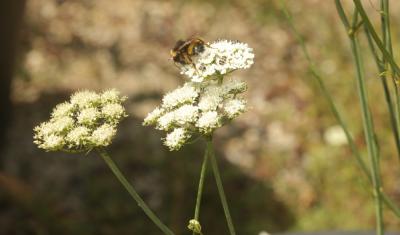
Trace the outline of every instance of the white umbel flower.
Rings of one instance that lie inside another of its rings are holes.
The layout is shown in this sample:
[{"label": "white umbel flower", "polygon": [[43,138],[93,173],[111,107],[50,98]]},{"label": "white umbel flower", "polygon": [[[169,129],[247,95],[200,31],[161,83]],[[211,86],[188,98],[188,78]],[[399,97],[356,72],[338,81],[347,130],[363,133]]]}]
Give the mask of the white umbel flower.
[{"label": "white umbel flower", "polygon": [[165,114],[158,119],[157,128],[157,129],[167,131],[171,129],[175,121],[175,114],[174,112],[170,112]]},{"label": "white umbel flower", "polygon": [[198,116],[198,107],[191,105],[184,105],[174,111],[175,121],[178,125],[183,125],[183,126],[190,123],[194,123],[197,120]]},{"label": "white umbel flower", "polygon": [[196,88],[190,83],[186,83],[183,87],[177,89],[165,95],[163,99],[163,107],[167,108],[173,108],[183,104],[192,104],[198,96],[199,95]]},{"label": "white umbel flower", "polygon": [[191,57],[193,64],[181,65],[181,73],[189,77],[191,81],[187,82],[182,86],[168,93],[163,97],[161,105],[148,114],[144,120],[142,125],[154,125],[157,129],[169,132],[166,137],[164,143],[171,150],[177,150],[183,146],[192,136],[200,135],[201,136],[210,137],[216,129],[228,123],[241,114],[246,111],[246,102],[238,96],[247,90],[247,86],[245,82],[234,80],[224,81],[224,75],[239,69],[245,69],[250,67],[254,62],[254,57],[253,50],[246,43],[235,42],[224,40],[205,45],[204,51],[197,55]]},{"label": "white umbel flower", "polygon": [[44,149],[53,150],[53,151],[61,149],[65,144],[65,143],[64,139],[60,136],[53,134],[49,135],[45,140],[39,144],[39,147]]},{"label": "white umbel flower", "polygon": [[95,123],[96,123],[97,119],[100,118],[100,113],[96,108],[92,107],[90,108],[88,108],[81,110],[77,117],[77,120],[79,124],[91,125]]},{"label": "white umbel flower", "polygon": [[222,89],[223,96],[230,95],[234,95],[242,93],[246,91],[247,89],[247,85],[245,82],[236,80],[229,80],[222,86],[221,90]]},{"label": "white umbel flower", "polygon": [[165,139],[164,143],[171,151],[180,149],[186,142],[190,137],[190,134],[183,128],[177,128],[172,131],[173,132],[168,133]]},{"label": "white umbel flower", "polygon": [[67,142],[71,143],[71,145],[76,146],[81,146],[87,143],[88,141],[90,130],[87,128],[83,126],[79,126],[70,131],[66,137]]},{"label": "white umbel flower", "polygon": [[54,109],[51,115],[51,116],[55,118],[69,116],[73,113],[74,105],[68,102],[63,102],[65,103],[58,104]]},{"label": "white umbel flower", "polygon": [[205,134],[207,135],[212,133],[217,128],[222,126],[221,119],[221,118],[218,113],[219,112],[213,111],[209,111],[204,113],[199,117],[199,118],[196,124],[196,127],[198,127],[201,133]]},{"label": "white umbel flower", "polygon": [[242,99],[234,99],[227,101],[224,105],[224,109],[228,118],[231,119],[235,118],[244,112],[245,112],[246,108],[246,101]]},{"label": "white umbel flower", "polygon": [[220,40],[206,45],[205,47],[205,51],[193,58],[195,67],[191,64],[181,66],[181,73],[189,77],[194,82],[202,82],[207,78],[214,75],[221,76],[238,69],[248,69],[254,62],[254,56],[253,49],[249,47],[246,43],[243,43],[225,40]]},{"label": "white umbel flower", "polygon": [[164,114],[165,110],[161,108],[157,107],[151,112],[147,115],[143,122],[143,125],[152,125],[156,124],[157,120]]},{"label": "white umbel flower", "polygon": [[49,127],[52,128],[52,132],[60,134],[60,133],[65,132],[72,128],[74,124],[74,120],[70,117],[66,116],[67,117],[61,117],[57,119],[52,120],[50,123],[51,123]]},{"label": "white umbel flower", "polygon": [[103,103],[120,103],[126,100],[128,98],[123,96],[121,98],[120,92],[115,89],[105,90],[101,95],[101,99]]},{"label": "white umbel flower", "polygon": [[123,118],[127,116],[125,110],[121,104],[126,98],[120,97],[118,92],[114,90],[110,90],[99,94],[88,91],[78,92],[72,95],[70,102],[66,102],[58,105],[54,108],[49,121],[45,122],[34,128],[34,142],[40,148],[50,151],[60,150],[70,152],[86,152],[97,147],[103,147],[109,145],[116,133],[116,126]]},{"label": "white umbel flower", "polygon": [[116,103],[109,103],[111,104],[106,104],[102,109],[101,111],[104,117],[105,118],[110,120],[118,120],[122,118],[126,115],[124,107],[120,104]]},{"label": "white umbel flower", "polygon": [[95,130],[93,132],[91,136],[91,141],[97,146],[107,146],[112,143],[111,142],[116,133],[116,127],[109,124],[105,123],[107,124],[104,124]]},{"label": "white umbel flower", "polygon": [[101,98],[97,93],[90,91],[85,90],[85,91],[78,92],[74,93],[71,97],[71,102],[69,102],[73,105],[78,105],[80,109],[81,108],[84,108],[91,107],[97,104],[101,101]]},{"label": "white umbel flower", "polygon": [[[155,125],[157,129],[174,133],[174,130],[181,128],[200,135],[211,135],[215,130],[223,125],[228,121],[234,119],[246,110],[246,102],[237,96],[246,90],[248,86],[243,82],[232,80],[220,83],[219,81],[209,80],[197,85],[192,91],[196,91],[194,95],[182,95],[182,88],[193,87],[193,82],[188,82],[182,87],[175,90],[167,94],[164,98],[161,106],[154,109],[143,121],[143,125]],[[176,150],[183,145],[173,145],[178,147],[171,148],[169,149]],[[163,141],[167,146],[172,141]],[[180,140],[188,140],[185,137]]]}]

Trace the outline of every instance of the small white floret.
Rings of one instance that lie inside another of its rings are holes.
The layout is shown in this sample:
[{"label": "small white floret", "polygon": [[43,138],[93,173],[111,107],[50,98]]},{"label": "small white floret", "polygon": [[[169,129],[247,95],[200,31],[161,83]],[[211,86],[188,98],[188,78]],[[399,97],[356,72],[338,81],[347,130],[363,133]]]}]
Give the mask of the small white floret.
[{"label": "small white floret", "polygon": [[57,118],[65,116],[71,116],[73,114],[74,106],[68,102],[63,102],[65,103],[58,104],[53,110],[51,116],[53,118]]},{"label": "small white floret", "polygon": [[175,118],[175,122],[179,125],[187,125],[196,121],[198,116],[198,107],[191,105],[184,105],[174,111]]},{"label": "small white floret", "polygon": [[94,92],[90,91],[82,91],[74,93],[71,97],[71,104],[76,105],[77,105],[81,108],[91,107],[101,102],[100,95],[99,95]]},{"label": "small white floret", "polygon": [[177,89],[165,95],[163,99],[163,104],[162,104],[164,108],[173,108],[182,104],[193,104],[198,95],[197,89],[195,87],[188,83],[187,82],[184,86]]},{"label": "small white floret", "polygon": [[78,126],[70,131],[66,137],[67,141],[71,143],[72,145],[77,146],[81,146],[87,143],[88,142],[89,134],[89,129],[83,126]]},{"label": "small white floret", "polygon": [[93,125],[100,116],[100,112],[95,108],[91,107],[93,108],[88,108],[81,110],[77,117],[77,120],[79,124],[92,125]]},{"label": "small white floret", "polygon": [[196,124],[196,127],[198,127],[200,131],[201,132],[205,134],[209,134],[213,132],[214,130],[222,125],[221,120],[221,119],[216,111],[210,111],[203,113],[199,118]]},{"label": "small white floret", "polygon": [[231,99],[233,100],[228,100],[224,105],[224,109],[226,114],[229,119],[231,119],[235,118],[244,112],[245,112],[246,108],[246,101],[242,99]]},{"label": "small white floret", "polygon": [[93,131],[91,138],[92,143],[96,146],[107,146],[112,143],[111,142],[116,133],[116,128],[113,126],[108,124],[104,124],[101,126]]},{"label": "small white floret", "polygon": [[171,151],[180,149],[186,142],[190,137],[190,134],[183,128],[177,128],[172,131],[173,132],[168,133],[165,139],[164,143]]},{"label": "small white floret", "polygon": [[157,122],[158,118],[164,114],[165,110],[161,108],[157,107],[151,112],[147,115],[143,122],[143,125],[147,126],[149,125],[153,125]]},{"label": "small white floret", "polygon": [[171,129],[175,121],[175,113],[173,112],[168,112],[159,118],[157,124],[156,128],[160,130],[164,130],[166,131]]}]

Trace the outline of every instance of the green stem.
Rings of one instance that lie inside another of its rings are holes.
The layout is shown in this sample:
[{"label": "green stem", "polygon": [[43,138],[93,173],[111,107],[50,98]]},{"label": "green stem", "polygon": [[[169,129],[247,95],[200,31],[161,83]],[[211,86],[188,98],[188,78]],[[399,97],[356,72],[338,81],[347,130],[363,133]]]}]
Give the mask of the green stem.
[{"label": "green stem", "polygon": [[317,83],[322,92],[323,96],[328,103],[328,105],[331,111],[341,127],[342,127],[351,150],[357,161],[359,166],[370,181],[371,177],[368,168],[361,156],[352,137],[348,128],[345,122],[337,108],[330,93],[327,88],[319,72],[316,68],[312,59],[309,54],[303,38],[297,30],[294,25],[292,17],[285,4],[283,0],[281,0],[282,6],[283,11],[295,36],[301,47],[303,53],[308,63],[308,66],[310,71]]},{"label": "green stem", "polygon": [[[389,54],[393,57],[393,51],[391,37],[390,23],[389,10],[389,0],[381,0],[380,4],[381,10],[382,39],[384,47],[388,50]],[[397,116],[391,117],[393,123],[392,124],[392,130],[395,135],[396,141],[396,145],[398,152],[398,157],[400,160],[400,138],[399,134],[400,122],[400,97],[398,89],[399,89],[397,82],[393,79],[393,86],[395,87],[396,105],[397,113],[396,111]],[[384,56],[382,56],[382,63],[380,71],[382,75],[382,79],[386,80],[387,74],[386,69],[387,71],[387,62]],[[391,115],[395,115],[393,109],[389,111],[392,111]]]},{"label": "green stem", "polygon": [[162,230],[164,234],[169,235],[174,235],[174,233],[163,223],[159,220],[159,219],[151,210],[130,184],[126,178],[124,176],[117,166],[105,150],[98,150],[99,155],[100,155],[114,174],[120,182],[132,197],[142,209],[149,218],[158,226],[160,230]]},{"label": "green stem", "polygon": [[[375,134],[373,128],[372,117],[368,105],[367,90],[365,84],[365,79],[363,67],[358,41],[354,33],[348,35],[350,40],[351,48],[355,63],[356,67],[356,77],[358,88],[358,90],[361,107],[363,123],[369,158],[370,158],[371,166],[373,188],[375,203],[375,209],[377,229],[377,235],[382,235],[384,230],[383,225],[382,206],[381,187],[381,183],[379,171],[379,163],[377,145],[375,139]],[[356,25],[358,13],[356,9],[355,9],[352,26]],[[336,9],[340,15],[344,15],[343,9],[341,7]],[[337,5],[341,5],[340,0],[336,0]],[[348,27],[348,23],[343,22],[344,26]],[[349,30],[347,27],[347,32]]]},{"label": "green stem", "polygon": [[227,222],[228,227],[231,235],[235,235],[236,234],[230,213],[223,187],[221,177],[219,172],[218,165],[216,160],[214,151],[211,138],[207,141],[207,148],[210,155],[212,168],[213,170],[214,177],[216,182],[219,194],[223,208]]},{"label": "green stem", "polygon": [[[365,26],[371,34],[372,38],[382,53],[384,58],[389,62],[393,71],[397,76],[400,75],[400,69],[399,67],[396,63],[393,57],[388,50],[387,50],[374,29],[364,9],[360,0],[353,0],[357,10],[359,13],[363,21]],[[334,0],[337,1],[339,0]]]},{"label": "green stem", "polygon": [[[209,148],[207,147],[205,152],[201,169],[200,177],[199,182],[197,195],[196,202],[194,217],[195,220],[199,221],[199,217],[201,201],[203,191],[204,181],[207,169],[209,152]],[[195,234],[194,231],[193,234]]]},{"label": "green stem", "polygon": [[[329,107],[334,115],[334,116],[344,131],[351,150],[357,161],[358,165],[364,174],[368,178],[369,182],[372,182],[372,178],[370,173],[349,131],[347,126],[344,121],[337,108],[330,93],[327,89],[323,80],[321,76],[309,54],[303,38],[297,30],[294,25],[292,17],[285,4],[285,0],[281,0],[282,6],[283,11],[294,34],[297,40],[301,47],[303,53],[308,63],[309,70],[317,82],[322,92],[323,97],[327,100]],[[396,216],[400,218],[400,210],[383,191],[381,193],[385,203],[392,211]],[[346,16],[342,13],[345,11],[339,11],[339,14],[343,21],[349,25]],[[341,5],[337,5],[338,8],[341,8]]]},{"label": "green stem", "polygon": [[[389,113],[389,117],[396,146],[398,156],[400,157],[400,138],[398,130],[399,130],[398,118],[396,115],[396,113],[392,99],[388,83],[387,82],[386,70],[385,61],[383,57],[381,61],[378,54],[374,47],[373,40],[371,37],[370,33],[367,28],[364,28],[367,39],[368,44],[372,54],[377,66],[379,74],[379,77],[381,81],[384,92],[386,103],[388,107]],[[396,105],[399,107],[398,105],[400,104],[397,99]],[[398,97],[397,93],[396,91],[396,97]]]}]

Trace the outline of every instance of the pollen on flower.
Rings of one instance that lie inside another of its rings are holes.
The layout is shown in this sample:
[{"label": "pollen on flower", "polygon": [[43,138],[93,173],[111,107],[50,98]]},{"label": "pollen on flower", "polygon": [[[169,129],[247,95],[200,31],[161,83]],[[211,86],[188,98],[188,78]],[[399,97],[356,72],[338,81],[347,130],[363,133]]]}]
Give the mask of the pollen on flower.
[{"label": "pollen on flower", "polygon": [[57,105],[52,112],[50,120],[41,124],[34,128],[34,142],[40,148],[50,151],[60,150],[70,152],[83,152],[98,147],[103,147],[109,145],[116,133],[116,126],[123,118],[127,116],[124,108],[121,104],[127,98],[118,96],[118,92],[114,90],[110,90],[99,94],[88,91],[78,92],[72,95],[70,101]]}]

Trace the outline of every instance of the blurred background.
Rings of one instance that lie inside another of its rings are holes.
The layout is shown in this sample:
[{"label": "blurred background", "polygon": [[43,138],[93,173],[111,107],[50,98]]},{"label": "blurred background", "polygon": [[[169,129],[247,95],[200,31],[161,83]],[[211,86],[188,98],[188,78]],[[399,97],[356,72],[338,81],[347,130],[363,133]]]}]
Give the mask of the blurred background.
[{"label": "blurred background", "polygon": [[[375,222],[371,191],[348,148],[344,136],[307,69],[305,60],[281,10],[278,0],[228,1],[173,0],[167,1],[139,0],[18,0],[2,4],[0,65],[1,73],[0,133],[2,137],[0,155],[0,234],[161,234],[131,199],[100,158],[93,153],[86,156],[41,151],[32,143],[33,127],[48,119],[51,109],[75,91],[86,89],[98,91],[114,87],[129,97],[126,106],[130,115],[121,125],[116,139],[109,150],[114,159],[148,204],[178,234],[190,234],[186,227],[188,220],[192,218],[202,157],[205,145],[200,140],[178,152],[169,152],[160,139],[165,134],[140,125],[146,114],[159,104],[163,94],[183,83],[184,79],[169,58],[169,50],[177,40],[197,35],[209,42],[220,38],[243,41],[255,49],[255,64],[250,69],[234,73],[234,77],[247,81],[250,86],[246,95],[251,109],[232,123],[215,132],[215,141],[226,192],[238,234],[258,234],[262,231],[271,232],[341,230],[373,230]],[[366,153],[352,60],[348,41],[332,1],[303,0],[299,1],[289,0],[287,3],[315,61],[365,158]],[[383,94],[374,64],[365,50],[369,94],[382,154],[381,168],[385,192],[400,206],[400,173]],[[206,179],[200,220],[205,234],[227,234],[227,228],[213,178],[210,171]],[[394,52],[399,50],[400,2],[391,1]],[[399,231],[400,222],[390,211],[386,210],[384,218],[387,230]],[[375,0],[364,0],[364,5],[378,24],[379,2]],[[347,8],[351,12],[351,1],[345,1]],[[361,45],[366,48],[364,37]]]}]

